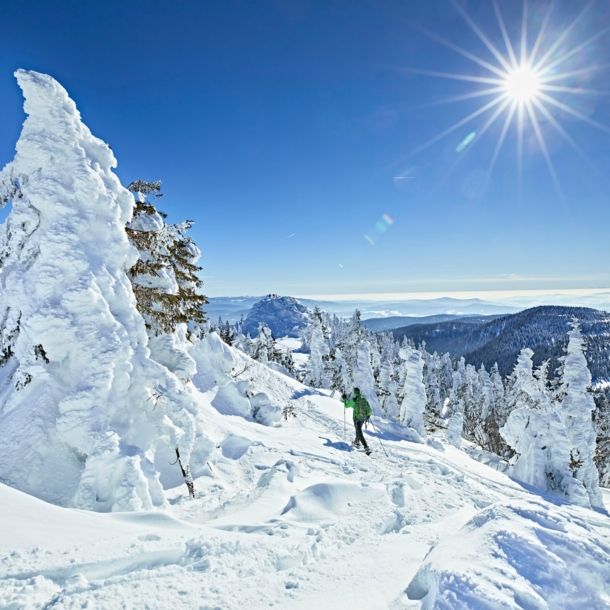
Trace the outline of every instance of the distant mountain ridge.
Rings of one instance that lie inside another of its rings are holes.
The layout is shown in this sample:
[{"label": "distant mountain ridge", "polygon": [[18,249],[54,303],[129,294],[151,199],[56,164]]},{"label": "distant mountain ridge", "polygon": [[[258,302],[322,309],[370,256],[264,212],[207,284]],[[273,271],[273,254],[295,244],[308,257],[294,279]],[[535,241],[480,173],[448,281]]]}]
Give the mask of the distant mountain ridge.
[{"label": "distant mountain ridge", "polygon": [[483,363],[488,370],[497,361],[501,374],[506,375],[511,373],[520,350],[526,346],[534,351],[534,364],[538,365],[545,360],[550,359],[549,375],[553,376],[568,340],[567,334],[570,328],[570,321],[575,318],[579,321],[587,346],[586,356],[594,382],[610,380],[610,313],[589,308],[554,306],[541,306],[478,323],[466,322],[460,319],[432,324],[420,324],[408,326],[391,331],[397,340],[407,336],[417,344],[425,342],[429,352],[449,352],[453,358],[464,357],[467,363],[479,366]]},{"label": "distant mountain ridge", "polygon": [[[461,299],[445,297],[432,299],[383,300],[363,299],[353,299],[342,301],[333,301],[298,298],[299,302],[312,310],[315,306],[333,315],[346,318],[352,315],[355,309],[360,310],[362,320],[374,318],[444,315],[455,317],[477,315],[502,315],[519,311],[520,307],[486,301],[477,298]],[[203,309],[212,322],[220,317],[225,321],[232,323],[238,322],[242,316],[245,318],[255,303],[261,300],[264,296],[240,296],[236,297],[208,297],[208,303]]]},{"label": "distant mountain ridge", "polygon": [[436,315],[415,317],[417,316],[395,316],[376,318],[371,318],[362,320],[362,325],[373,331],[387,331],[402,328],[413,325],[434,324],[458,319],[466,323],[477,323],[486,322],[496,318],[501,317],[502,314],[480,316],[468,314],[467,315],[451,314],[440,314]]}]

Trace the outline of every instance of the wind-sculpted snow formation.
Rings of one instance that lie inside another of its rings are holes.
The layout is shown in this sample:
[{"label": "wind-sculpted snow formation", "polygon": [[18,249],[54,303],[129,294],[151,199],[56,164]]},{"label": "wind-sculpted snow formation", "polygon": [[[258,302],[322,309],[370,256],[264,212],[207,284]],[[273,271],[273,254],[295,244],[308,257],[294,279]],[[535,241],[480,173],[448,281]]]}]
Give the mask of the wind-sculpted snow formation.
[{"label": "wind-sculpted snow formation", "polygon": [[196,436],[195,405],[184,385],[166,368],[150,359],[143,319],[139,315],[126,271],[135,261],[138,253],[128,243],[124,228],[131,215],[133,199],[111,170],[117,164],[110,147],[90,133],[67,93],[51,76],[20,70],[15,73],[25,97],[26,118],[13,161],[4,168],[0,176],[3,203],[12,202],[12,209],[0,232],[0,329],[1,386],[0,395],[0,481],[56,504],[100,511],[147,509],[167,503],[155,464],[165,463],[177,447],[187,464]]}]

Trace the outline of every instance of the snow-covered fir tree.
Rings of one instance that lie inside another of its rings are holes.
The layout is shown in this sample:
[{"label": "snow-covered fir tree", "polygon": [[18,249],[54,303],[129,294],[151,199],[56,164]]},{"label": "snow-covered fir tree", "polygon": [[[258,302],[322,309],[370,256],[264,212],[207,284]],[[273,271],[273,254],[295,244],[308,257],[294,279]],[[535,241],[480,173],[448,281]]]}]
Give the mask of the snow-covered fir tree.
[{"label": "snow-covered fir tree", "polygon": [[200,252],[191,238],[184,235],[192,226],[192,221],[169,225],[164,222],[165,215],[157,210],[147,197],[160,198],[160,182],[147,182],[140,180],[130,183],[128,188],[135,196],[133,217],[126,227],[127,235],[140,254],[139,260],[128,270],[139,310],[151,335],[174,332],[179,324],[186,324],[191,321],[199,324],[205,321],[202,308],[207,302],[205,297],[197,292],[203,284],[196,274],[201,268],[196,265]]},{"label": "snow-covered fir tree", "polygon": [[370,344],[366,341],[361,341],[358,346],[356,367],[353,374],[353,381],[354,387],[358,387],[361,393],[368,401],[375,415],[381,415],[381,408],[377,394],[376,388],[376,384],[373,372]]},{"label": "snow-covered fir tree", "polygon": [[594,417],[594,421],[597,433],[596,440],[596,453],[594,459],[599,474],[600,484],[604,487],[610,487],[610,392],[607,387],[597,388],[595,400],[597,405]]},{"label": "snow-covered fir tree", "polygon": [[[254,339],[250,339],[248,335],[246,340],[240,338],[240,343],[245,342],[249,349],[248,353],[253,359],[265,364],[270,363],[275,363],[281,366],[291,375],[295,374],[292,354],[278,346],[277,342],[270,327],[262,323],[259,325],[258,336]],[[226,325],[221,325],[224,329]]]},{"label": "snow-covered fir tree", "polygon": [[342,395],[346,395],[350,393],[353,386],[347,363],[340,348],[336,347],[331,352],[327,367],[330,380],[330,388],[333,390],[337,390]]},{"label": "snow-covered fir tree", "polygon": [[595,407],[595,402],[589,391],[592,381],[584,353],[584,343],[579,324],[575,322],[569,334],[569,340],[563,368],[563,374],[561,382],[561,391],[563,398],[561,405],[561,412],[571,444],[570,459],[570,467],[574,476],[583,484],[589,496],[590,501],[593,506],[603,508],[603,502],[599,486],[599,475],[593,459],[595,455],[596,441],[596,432],[593,424],[592,417]]},{"label": "snow-covered fir tree", "polygon": [[402,402],[400,406],[399,421],[404,425],[414,429],[421,437],[425,436],[423,416],[426,405],[426,392],[423,380],[423,374],[424,362],[420,352],[408,346],[401,348],[400,353],[401,358],[405,361],[405,367],[406,375],[404,383]]},{"label": "snow-covered fir tree", "polygon": [[325,337],[321,319],[314,314],[314,319],[311,332],[309,338],[309,347],[310,355],[305,369],[303,382],[308,385],[324,388],[330,388],[330,380],[327,371],[327,359],[330,353]]},{"label": "snow-covered fir tree", "polygon": [[558,408],[551,402],[548,391],[544,387],[546,381],[545,377],[546,365],[534,375],[531,349],[525,347],[519,355],[513,376],[514,381],[511,391],[515,407],[511,412],[500,432],[515,454],[511,461],[512,465],[512,473],[517,479],[543,490],[560,496],[572,502],[585,506],[589,506],[589,497],[582,483],[574,477],[570,467],[572,446],[565,425]]},{"label": "snow-covered fir tree", "polygon": [[146,328],[125,270],[137,265],[138,253],[130,244],[124,229],[133,212],[133,197],[111,170],[117,165],[110,147],[91,134],[66,91],[50,76],[19,70],[16,75],[25,97],[26,118],[14,158],[0,173],[0,201],[13,203],[10,214],[0,229],[0,343],[3,389],[0,399],[0,480],[55,504],[99,511],[146,509],[166,504],[157,464],[169,464],[177,448],[187,466],[197,434],[194,417],[197,408],[185,386],[164,367],[150,358]]}]

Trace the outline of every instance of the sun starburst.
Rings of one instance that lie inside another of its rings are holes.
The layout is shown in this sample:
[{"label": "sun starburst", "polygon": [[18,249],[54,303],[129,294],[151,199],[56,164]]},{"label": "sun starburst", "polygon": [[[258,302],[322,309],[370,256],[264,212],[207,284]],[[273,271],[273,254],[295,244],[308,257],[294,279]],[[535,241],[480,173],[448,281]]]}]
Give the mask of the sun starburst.
[{"label": "sun starburst", "polygon": [[486,71],[488,75],[475,75],[408,69],[413,73],[473,83],[476,89],[468,93],[449,98],[436,103],[450,103],[477,98],[491,97],[492,99],[412,152],[420,152],[474,120],[484,121],[481,126],[469,134],[456,150],[471,149],[501,116],[505,117],[487,172],[488,180],[492,173],[511,126],[516,126],[519,184],[521,180],[525,134],[530,131],[537,141],[559,195],[563,199],[562,191],[541,126],[541,121],[547,122],[579,155],[586,156],[574,139],[561,124],[558,118],[559,114],[569,115],[610,134],[610,129],[572,106],[564,99],[558,99],[557,94],[579,96],[593,96],[608,95],[607,91],[573,86],[573,80],[590,79],[594,74],[607,68],[608,64],[590,63],[583,68],[565,69],[588,50],[594,42],[609,32],[610,28],[605,28],[578,44],[570,45],[574,30],[593,6],[594,0],[585,5],[572,22],[559,33],[554,30],[551,40],[550,27],[554,17],[555,0],[551,0],[531,46],[528,39],[529,20],[528,15],[528,0],[523,0],[519,45],[514,45],[509,35],[497,0],[491,0],[504,45],[503,51],[490,39],[456,0],[449,0],[493,57],[488,60],[474,54],[422,27],[418,28],[425,34],[475,63]]}]

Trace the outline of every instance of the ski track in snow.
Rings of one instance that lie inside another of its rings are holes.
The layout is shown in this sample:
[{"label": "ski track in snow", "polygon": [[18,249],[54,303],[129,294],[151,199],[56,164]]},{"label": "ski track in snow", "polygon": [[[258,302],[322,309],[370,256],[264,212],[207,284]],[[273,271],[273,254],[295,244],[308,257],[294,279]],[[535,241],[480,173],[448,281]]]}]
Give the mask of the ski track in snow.
[{"label": "ski track in snow", "polygon": [[0,538],[0,607],[9,609],[76,608],[194,608],[198,609],[293,608],[413,609],[418,608],[572,608],[575,599],[582,608],[610,608],[610,520],[606,515],[566,504],[535,493],[450,445],[413,443],[381,433],[387,457],[371,429],[367,437],[375,453],[372,458],[349,448],[353,426],[348,418],[345,440],[342,404],[322,391],[307,388],[257,363],[250,375],[253,388],[263,389],[280,404],[292,401],[299,415],[272,429],[235,416],[221,416],[210,404],[216,389],[201,395],[199,407],[217,444],[206,475],[196,479],[197,500],[188,500],[184,485],[169,491],[171,512],[97,514],[56,507],[7,487],[0,486],[0,511],[4,533]]}]

